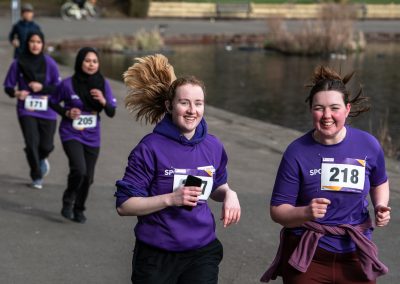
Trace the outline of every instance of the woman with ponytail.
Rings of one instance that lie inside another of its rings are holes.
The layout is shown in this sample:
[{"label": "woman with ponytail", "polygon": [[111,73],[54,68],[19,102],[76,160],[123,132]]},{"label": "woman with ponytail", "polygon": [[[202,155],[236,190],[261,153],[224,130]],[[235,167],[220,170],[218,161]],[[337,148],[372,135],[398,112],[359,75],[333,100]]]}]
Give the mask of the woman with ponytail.
[{"label": "woman with ponytail", "polygon": [[[172,67],[168,62],[167,58],[161,55],[142,57],[124,73],[124,80],[130,91],[125,101],[127,109],[137,112],[136,117],[156,125],[153,132],[144,137],[132,151],[128,159],[128,164],[123,178],[117,181],[116,204],[118,213],[122,216],[138,216],[138,222],[135,228],[136,241],[132,264],[132,283],[142,284],[147,283],[167,284],[182,283],[218,283],[218,267],[222,257],[222,246],[215,234],[215,222],[207,201],[209,197],[216,201],[223,202],[221,219],[225,227],[238,222],[240,218],[240,207],[237,195],[227,184],[227,156],[222,144],[215,136],[208,134],[207,124],[203,116],[205,103],[205,85],[193,76],[176,78]],[[187,185],[192,175],[197,177],[199,184]]]},{"label": "woman with ponytail", "polygon": [[[24,51],[18,58],[14,60],[9,69],[6,77],[4,83],[5,92],[12,98],[17,98],[17,111],[19,122],[25,142],[25,152],[30,169],[31,185],[33,188],[40,189],[43,187],[43,179],[49,172],[50,166],[47,158],[54,149],[54,136],[56,128],[56,123],[57,115],[48,105],[49,98],[53,96],[57,86],[60,82],[59,70],[55,61],[48,55],[44,54],[44,35],[39,31],[35,31],[28,34]],[[17,90],[14,88],[18,86]]]},{"label": "woman with ponytail", "polygon": [[116,100],[113,95],[109,82],[103,77],[99,70],[100,66],[98,53],[95,48],[87,47],[80,49],[76,57],[74,75],[63,80],[57,90],[57,94],[51,101],[51,106],[62,118],[59,129],[60,137],[63,147],[69,161],[69,172],[67,186],[62,199],[63,204],[61,212],[62,216],[79,223],[83,223],[87,220],[84,212],[86,208],[85,204],[89,191],[89,187],[93,182],[95,166],[100,150],[100,112],[104,110],[105,114],[109,117],[115,116]]},{"label": "woman with ponytail", "polygon": [[273,220],[282,225],[281,240],[276,259],[260,280],[266,282],[279,276],[283,277],[283,283],[340,283],[344,284],[359,283],[376,283],[376,278],[388,272],[387,267],[377,259],[377,249],[371,238],[374,225],[369,215],[367,198],[370,194],[375,216],[375,225],[379,227],[386,226],[390,221],[389,192],[389,185],[385,167],[384,153],[378,141],[368,133],[346,125],[347,116],[355,117],[369,109],[361,90],[353,98],[346,86],[354,73],[342,77],[330,68],[320,66],[315,69],[312,79],[311,90],[306,100],[309,104],[314,128],[310,131],[290,144],[284,154],[276,178],[270,204],[270,213]]}]

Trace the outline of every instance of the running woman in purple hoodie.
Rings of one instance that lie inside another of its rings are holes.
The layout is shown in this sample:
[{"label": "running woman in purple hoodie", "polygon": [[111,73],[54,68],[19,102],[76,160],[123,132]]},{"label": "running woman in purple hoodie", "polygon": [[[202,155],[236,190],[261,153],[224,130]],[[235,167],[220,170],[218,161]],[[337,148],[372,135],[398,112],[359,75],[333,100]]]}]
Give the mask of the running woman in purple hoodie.
[{"label": "running woman in purple hoodie", "polygon": [[60,138],[65,152],[69,161],[69,172],[67,186],[62,198],[63,204],[61,211],[61,215],[67,219],[80,223],[85,223],[86,219],[84,212],[86,209],[85,205],[89,192],[90,185],[93,183],[95,167],[100,150],[100,112],[104,111],[109,118],[115,116],[116,100],[112,93],[111,87],[109,83],[100,72],[100,65],[98,53],[96,49],[89,47],[85,47],[80,49],[77,55],[74,68],[75,72],[72,76],[63,80],[57,89],[56,95],[51,100],[50,105],[62,118],[59,128]]},{"label": "running woman in purple hoodie", "polygon": [[[227,185],[227,155],[221,142],[215,136],[208,134],[206,121],[203,117],[205,101],[205,89],[202,82],[191,76],[176,79],[172,67],[164,56],[157,55],[141,58],[124,74],[125,82],[131,90],[126,100],[126,106],[132,110],[137,110],[137,119],[144,118],[147,122],[156,123],[153,133],[146,135],[131,152],[123,179],[117,181],[116,204],[118,213],[122,216],[138,216],[138,222],[135,228],[136,241],[132,265],[132,283],[155,283],[159,284],[190,283],[217,283],[219,266],[223,253],[221,244],[216,237],[214,217],[208,205],[209,198],[223,203],[222,214],[223,225],[226,227],[239,221],[241,211],[237,194]],[[183,185],[189,174],[202,179],[201,187]]]},{"label": "running woman in purple hoodie", "polygon": [[346,85],[354,73],[342,77],[330,68],[321,66],[316,68],[312,77],[311,91],[306,101],[309,103],[314,128],[290,144],[284,154],[276,178],[271,200],[270,214],[273,220],[284,227],[281,234],[281,243],[277,256],[270,269],[264,275],[260,281],[267,282],[281,274],[284,283],[296,284],[305,283],[309,284],[328,283],[348,284],[355,283],[376,283],[376,278],[388,271],[387,267],[377,259],[377,247],[371,241],[373,227],[368,208],[368,195],[370,195],[374,211],[376,226],[380,227],[388,225],[390,219],[389,194],[389,183],[385,168],[384,153],[377,139],[368,133],[346,125],[347,116],[353,117],[370,109],[364,102],[366,98],[361,96],[361,89],[356,96],[352,97]]},{"label": "running woman in purple hoodie", "polygon": [[34,31],[27,34],[26,46],[23,53],[16,59],[11,64],[4,82],[4,88],[6,93],[12,98],[17,98],[17,113],[20,125],[25,141],[25,152],[30,169],[31,185],[34,188],[41,189],[43,185],[43,178],[49,173],[50,167],[49,163],[47,159],[54,148],[54,136],[56,128],[56,123],[57,115],[49,106],[48,102],[55,92],[57,86],[60,82],[59,70],[55,61],[48,55],[44,54],[44,35],[39,31]]}]

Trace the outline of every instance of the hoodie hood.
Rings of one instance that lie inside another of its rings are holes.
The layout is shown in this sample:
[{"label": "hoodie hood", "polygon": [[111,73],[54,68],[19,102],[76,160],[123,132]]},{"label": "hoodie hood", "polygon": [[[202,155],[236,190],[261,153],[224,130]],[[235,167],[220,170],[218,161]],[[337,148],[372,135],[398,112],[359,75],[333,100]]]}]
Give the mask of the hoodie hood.
[{"label": "hoodie hood", "polygon": [[167,113],[164,117],[156,126],[153,131],[153,132],[164,136],[168,138],[176,141],[184,145],[188,145],[192,146],[199,143],[204,140],[207,135],[207,123],[203,117],[196,129],[195,133],[190,140],[185,137],[180,131],[178,127],[173,123],[171,115]]}]

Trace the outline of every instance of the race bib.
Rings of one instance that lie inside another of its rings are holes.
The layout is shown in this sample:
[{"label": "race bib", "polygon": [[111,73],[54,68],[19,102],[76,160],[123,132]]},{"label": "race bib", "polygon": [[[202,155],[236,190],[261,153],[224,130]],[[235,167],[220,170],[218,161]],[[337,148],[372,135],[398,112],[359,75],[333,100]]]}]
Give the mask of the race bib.
[{"label": "race bib", "polygon": [[321,190],[361,193],[364,188],[365,174],[366,160],[348,158],[341,160],[336,160],[336,162],[334,158],[323,158],[321,166]]},{"label": "race bib", "polygon": [[88,128],[92,128],[96,127],[97,123],[97,115],[80,115],[78,119],[74,119],[73,122],[73,127],[78,130],[82,130]]},{"label": "race bib", "polygon": [[173,191],[176,191],[180,187],[184,185],[186,181],[188,175],[192,175],[202,179],[202,183],[201,187],[202,189],[202,193],[199,199],[204,201],[208,199],[213,187],[213,177],[215,170],[211,165],[207,167],[200,167],[197,169],[174,169],[174,174]]},{"label": "race bib", "polygon": [[25,109],[32,111],[47,111],[48,107],[48,100],[47,96],[37,97],[28,96],[25,98],[25,102],[24,105]]}]

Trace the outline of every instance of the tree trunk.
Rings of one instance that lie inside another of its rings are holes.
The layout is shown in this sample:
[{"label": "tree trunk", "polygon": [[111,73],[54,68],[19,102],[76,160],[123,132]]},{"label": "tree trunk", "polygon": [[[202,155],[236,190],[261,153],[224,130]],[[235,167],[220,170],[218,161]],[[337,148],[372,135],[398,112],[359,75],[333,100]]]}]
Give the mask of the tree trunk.
[{"label": "tree trunk", "polygon": [[150,4],[150,0],[129,0],[129,15],[130,17],[141,18],[145,18],[147,17]]}]

